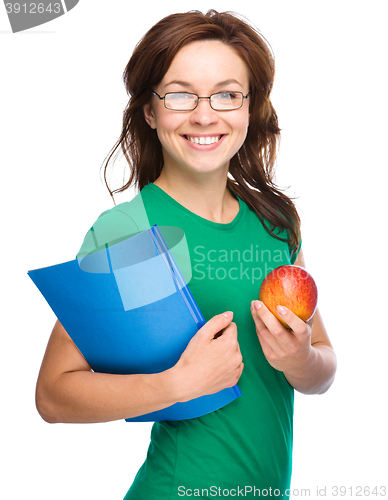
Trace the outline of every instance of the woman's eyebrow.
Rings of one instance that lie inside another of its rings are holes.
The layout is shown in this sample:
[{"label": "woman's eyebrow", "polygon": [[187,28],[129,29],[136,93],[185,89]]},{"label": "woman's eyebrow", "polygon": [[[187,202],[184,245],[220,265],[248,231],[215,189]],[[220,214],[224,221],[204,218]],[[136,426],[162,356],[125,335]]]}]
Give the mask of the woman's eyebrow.
[{"label": "woman's eyebrow", "polygon": [[189,82],[178,80],[174,80],[165,84],[165,87],[172,85],[179,85],[185,87],[192,87],[192,86]]},{"label": "woman's eyebrow", "polygon": [[243,86],[238,80],[234,79],[229,79],[224,81],[223,81],[217,84],[216,87],[221,87],[226,86],[232,84],[237,84],[241,87],[243,87]]},{"label": "woman's eyebrow", "polygon": [[[232,84],[236,84],[240,86],[240,87],[244,87],[243,86],[238,80],[234,79],[230,79],[219,82],[215,86],[215,87],[220,88]],[[165,88],[171,85],[179,85],[183,87],[193,88],[193,85],[188,82],[180,80],[174,80],[165,84]]]}]

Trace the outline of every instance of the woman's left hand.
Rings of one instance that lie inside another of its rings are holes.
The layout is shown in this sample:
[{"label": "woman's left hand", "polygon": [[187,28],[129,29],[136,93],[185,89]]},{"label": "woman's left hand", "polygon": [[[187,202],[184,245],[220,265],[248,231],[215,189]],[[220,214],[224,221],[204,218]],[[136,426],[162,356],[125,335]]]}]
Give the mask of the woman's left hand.
[{"label": "woman's left hand", "polygon": [[288,331],[268,309],[263,302],[255,300],[251,305],[252,316],[254,320],[258,337],[264,354],[266,358],[272,367],[296,378],[302,377],[313,361],[314,363],[314,350],[311,344],[311,327],[288,309],[282,306],[278,306],[278,313],[290,327],[292,329]]}]

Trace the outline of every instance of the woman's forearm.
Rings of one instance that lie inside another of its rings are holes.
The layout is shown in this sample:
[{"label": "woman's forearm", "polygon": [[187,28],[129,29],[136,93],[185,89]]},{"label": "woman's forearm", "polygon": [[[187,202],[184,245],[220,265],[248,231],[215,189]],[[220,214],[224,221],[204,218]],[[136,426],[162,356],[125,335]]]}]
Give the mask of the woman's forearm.
[{"label": "woman's forearm", "polygon": [[174,382],[171,370],[156,374],[132,375],[117,375],[97,373],[90,371],[76,371],[62,374],[56,382],[49,390],[39,387],[36,396],[37,408],[43,419],[50,423],[93,423],[113,421],[137,416],[162,409],[177,402],[177,398],[174,394]]},{"label": "woman's forearm", "polygon": [[[214,393],[236,384],[244,367],[237,339],[237,326],[232,322],[233,314],[226,312],[210,319],[193,337],[177,362],[173,367],[160,373],[150,374],[116,375],[93,372],[60,323],[57,322],[50,337],[37,382],[36,393],[36,406],[43,419],[51,423],[91,423],[104,422],[134,417],[162,409],[179,402],[184,402],[208,394]],[[215,340],[215,335],[222,330],[222,335]]]},{"label": "woman's forearm", "polygon": [[284,374],[289,383],[299,392],[306,394],[321,394],[327,391],[333,382],[335,375],[337,365],[336,356],[333,349],[326,345],[321,345],[312,346],[312,356],[307,365],[301,369],[300,375],[296,376],[285,373]]}]

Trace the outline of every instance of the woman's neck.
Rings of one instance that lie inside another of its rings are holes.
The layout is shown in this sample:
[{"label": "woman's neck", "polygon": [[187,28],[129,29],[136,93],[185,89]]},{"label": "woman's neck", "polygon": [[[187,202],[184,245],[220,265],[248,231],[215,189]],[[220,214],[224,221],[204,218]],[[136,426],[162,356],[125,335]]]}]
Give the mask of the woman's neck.
[{"label": "woman's neck", "polygon": [[204,176],[200,179],[180,179],[175,176],[172,179],[163,169],[160,176],[153,183],[163,190],[176,201],[189,210],[199,216],[211,221],[225,224],[231,222],[236,216],[239,210],[239,204],[237,200],[226,186],[227,181],[227,177],[210,179]]}]

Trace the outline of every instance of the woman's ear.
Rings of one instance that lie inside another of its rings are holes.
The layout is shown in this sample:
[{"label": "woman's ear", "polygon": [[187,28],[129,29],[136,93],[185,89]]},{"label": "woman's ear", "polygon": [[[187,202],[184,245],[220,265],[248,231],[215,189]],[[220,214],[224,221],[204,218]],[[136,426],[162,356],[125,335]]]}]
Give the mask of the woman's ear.
[{"label": "woman's ear", "polygon": [[147,123],[152,129],[156,129],[156,119],[154,111],[150,103],[147,103],[143,108],[144,116]]}]

